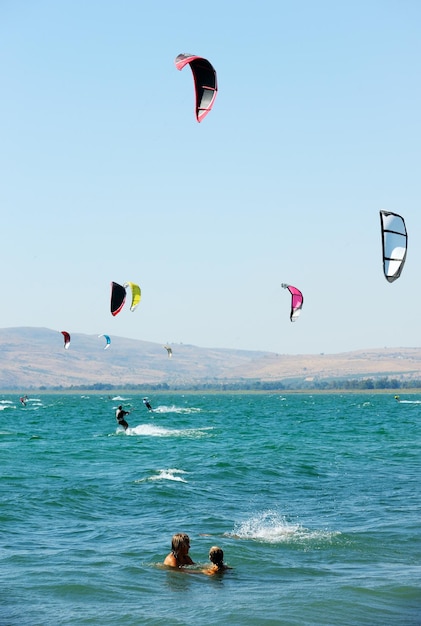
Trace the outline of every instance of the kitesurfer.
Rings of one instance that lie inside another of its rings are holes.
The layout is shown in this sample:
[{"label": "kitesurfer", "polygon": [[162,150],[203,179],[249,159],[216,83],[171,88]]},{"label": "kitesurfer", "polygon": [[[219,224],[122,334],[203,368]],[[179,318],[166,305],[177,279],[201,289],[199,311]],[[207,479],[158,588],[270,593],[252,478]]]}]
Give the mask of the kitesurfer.
[{"label": "kitesurfer", "polygon": [[400,397],[399,395],[395,395],[394,397],[397,402],[400,402]]},{"label": "kitesurfer", "polygon": [[116,411],[116,419],[119,425],[121,425],[126,431],[129,426],[126,420],[124,419],[126,415],[130,414],[130,412],[128,411],[123,410],[122,405],[119,405]]},{"label": "kitesurfer", "polygon": [[171,567],[178,568],[188,565],[195,565],[188,553],[190,548],[190,541],[189,536],[185,533],[178,533],[172,536],[172,542],[171,551],[164,560],[164,565]]},{"label": "kitesurfer", "polygon": [[26,406],[26,402],[28,398],[28,397],[26,394],[20,398],[20,401],[23,406]]},{"label": "kitesurfer", "polygon": [[153,411],[153,409],[148,399],[149,398],[143,398],[143,402],[146,407],[148,410],[149,411]]}]

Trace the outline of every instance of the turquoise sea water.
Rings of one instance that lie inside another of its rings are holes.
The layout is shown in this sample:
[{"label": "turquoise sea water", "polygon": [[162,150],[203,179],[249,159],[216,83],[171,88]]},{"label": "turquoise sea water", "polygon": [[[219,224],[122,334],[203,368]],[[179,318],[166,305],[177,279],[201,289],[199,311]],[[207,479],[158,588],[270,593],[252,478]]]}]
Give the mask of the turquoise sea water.
[{"label": "turquoise sea water", "polygon": [[[149,415],[140,396],[127,393],[122,396],[35,394],[24,408],[16,395],[0,395],[1,512],[0,626],[99,625],[199,625],[203,624],[262,625],[421,625],[421,396],[407,395],[397,404],[392,394],[330,395],[155,394],[149,397],[156,411]],[[234,568],[221,577],[167,570],[161,566],[175,532],[188,532],[191,540],[190,554],[199,567],[206,565],[209,547],[216,544],[224,548],[225,562]],[[114,409],[120,403],[130,410],[128,434],[117,430]]]}]

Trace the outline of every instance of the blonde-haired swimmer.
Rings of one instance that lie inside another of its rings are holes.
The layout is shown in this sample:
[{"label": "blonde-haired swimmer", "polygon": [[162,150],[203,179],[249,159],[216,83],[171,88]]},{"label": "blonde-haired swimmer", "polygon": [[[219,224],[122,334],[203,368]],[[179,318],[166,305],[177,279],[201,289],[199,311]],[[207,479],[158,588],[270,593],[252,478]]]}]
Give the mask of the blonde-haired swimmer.
[{"label": "blonde-haired swimmer", "polygon": [[178,568],[188,565],[195,565],[188,553],[190,548],[190,541],[189,536],[185,533],[178,533],[173,535],[172,540],[172,550],[167,556],[164,561],[164,565],[171,567]]},{"label": "blonde-haired swimmer", "polygon": [[223,560],[224,556],[223,550],[219,546],[214,546],[210,548],[209,554],[209,558],[212,564],[210,568],[203,570],[203,574],[204,573],[208,575],[212,575],[226,571],[228,569],[232,569],[232,568],[224,564]]}]

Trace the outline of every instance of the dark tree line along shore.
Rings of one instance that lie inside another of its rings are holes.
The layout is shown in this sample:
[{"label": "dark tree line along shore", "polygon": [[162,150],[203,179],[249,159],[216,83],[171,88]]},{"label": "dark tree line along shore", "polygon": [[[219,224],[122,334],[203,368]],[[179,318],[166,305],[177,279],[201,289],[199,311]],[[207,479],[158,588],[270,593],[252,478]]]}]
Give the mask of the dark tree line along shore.
[{"label": "dark tree line along shore", "polygon": [[114,385],[105,383],[97,383],[82,385],[57,386],[51,387],[41,386],[37,388],[31,386],[31,389],[42,391],[99,391],[110,392],[114,390],[129,390],[134,392],[161,391],[167,392],[176,391],[299,391],[309,391],[386,390],[410,390],[421,389],[421,379],[405,379],[391,378],[385,377],[352,378],[310,380],[298,379],[272,381],[250,380],[230,381],[226,380],[200,381],[183,384],[171,384],[167,383]]}]

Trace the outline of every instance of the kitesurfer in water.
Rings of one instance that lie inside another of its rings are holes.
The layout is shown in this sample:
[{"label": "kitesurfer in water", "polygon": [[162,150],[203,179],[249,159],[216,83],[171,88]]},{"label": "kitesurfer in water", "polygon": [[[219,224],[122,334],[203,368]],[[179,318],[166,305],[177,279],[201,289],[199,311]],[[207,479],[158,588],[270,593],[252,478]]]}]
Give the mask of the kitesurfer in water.
[{"label": "kitesurfer in water", "polygon": [[125,418],[126,414],[127,415],[131,413],[128,411],[123,410],[122,405],[119,405],[116,411],[116,419],[119,425],[121,425],[126,431],[129,426]]},{"label": "kitesurfer in water", "polygon": [[148,399],[149,398],[143,398],[143,402],[148,410],[151,411],[153,411],[153,409]]},{"label": "kitesurfer in water", "polygon": [[26,402],[27,402],[28,397],[26,394],[20,398],[20,401],[23,406],[26,406]]}]

